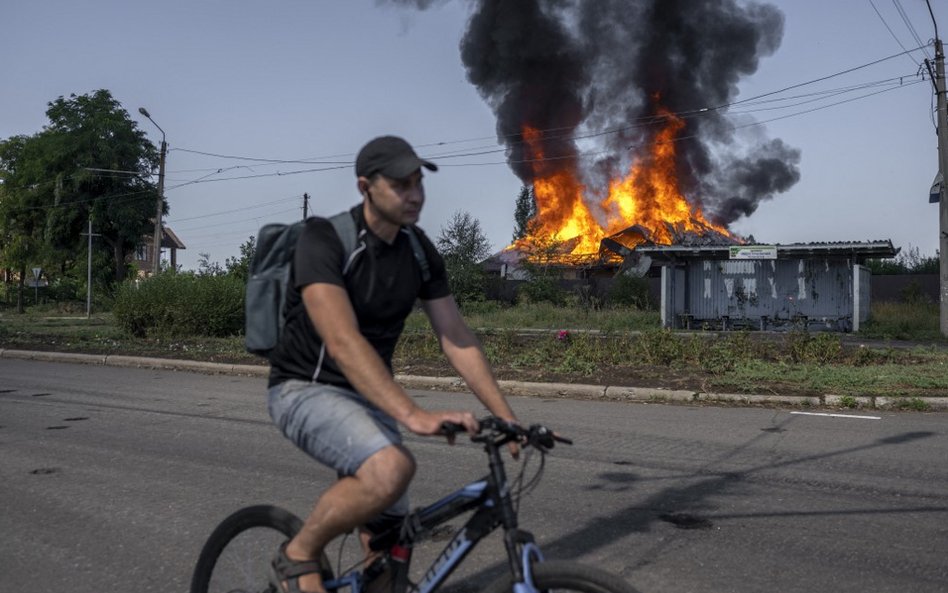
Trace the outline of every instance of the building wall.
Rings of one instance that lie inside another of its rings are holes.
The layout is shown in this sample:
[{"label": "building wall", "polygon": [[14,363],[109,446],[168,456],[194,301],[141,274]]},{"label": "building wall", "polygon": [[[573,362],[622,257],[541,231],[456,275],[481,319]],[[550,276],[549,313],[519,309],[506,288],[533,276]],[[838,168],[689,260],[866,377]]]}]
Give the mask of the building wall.
[{"label": "building wall", "polygon": [[684,305],[678,305],[679,294],[666,301],[666,306],[673,306],[674,327],[719,327],[725,329],[740,327],[771,329],[793,325],[829,329],[848,330],[852,329],[853,301],[853,263],[847,259],[818,258],[783,260],[697,260],[687,262],[684,267],[685,283],[675,283],[677,290],[684,290]]},{"label": "building wall", "polygon": [[911,300],[920,300],[935,303],[939,303],[939,274],[873,275],[871,283],[871,298],[873,302],[903,302]]}]

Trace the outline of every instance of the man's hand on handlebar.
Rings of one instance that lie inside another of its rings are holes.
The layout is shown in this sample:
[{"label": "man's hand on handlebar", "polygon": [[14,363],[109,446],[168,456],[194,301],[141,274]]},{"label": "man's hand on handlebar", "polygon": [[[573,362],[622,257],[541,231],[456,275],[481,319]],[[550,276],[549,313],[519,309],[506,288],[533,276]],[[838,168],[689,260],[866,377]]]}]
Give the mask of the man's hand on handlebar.
[{"label": "man's hand on handlebar", "polygon": [[472,436],[477,434],[479,430],[479,423],[470,412],[454,411],[428,411],[419,408],[413,411],[404,421],[405,426],[414,433],[422,436],[445,435],[449,443],[454,444],[454,432],[445,432],[442,427],[444,423],[450,423],[461,427]]}]

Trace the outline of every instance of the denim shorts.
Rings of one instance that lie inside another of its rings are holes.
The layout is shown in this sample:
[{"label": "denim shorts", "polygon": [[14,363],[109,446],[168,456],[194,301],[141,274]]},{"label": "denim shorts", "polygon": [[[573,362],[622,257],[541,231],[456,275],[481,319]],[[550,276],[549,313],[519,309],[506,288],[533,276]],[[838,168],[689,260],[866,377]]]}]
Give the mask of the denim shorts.
[{"label": "denim shorts", "polygon": [[[395,420],[355,391],[332,385],[296,380],[289,380],[268,389],[268,408],[271,417],[284,435],[306,453],[322,464],[335,470],[340,477],[354,475],[361,465],[375,453],[391,445],[401,445],[402,440]],[[390,515],[406,515],[409,509],[407,493],[384,513]]]}]

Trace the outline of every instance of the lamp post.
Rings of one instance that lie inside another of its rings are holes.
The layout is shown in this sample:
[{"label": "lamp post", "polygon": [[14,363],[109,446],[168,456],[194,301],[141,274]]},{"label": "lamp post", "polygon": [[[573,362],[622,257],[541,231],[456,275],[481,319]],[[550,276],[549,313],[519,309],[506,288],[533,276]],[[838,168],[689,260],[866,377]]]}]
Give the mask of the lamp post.
[{"label": "lamp post", "polygon": [[165,161],[167,146],[163,129],[152,119],[149,113],[144,107],[140,107],[138,111],[156,126],[162,134],[162,138],[160,150],[158,193],[156,208],[153,248],[154,251],[153,272],[156,276],[160,270],[160,259],[162,232],[162,220]]}]

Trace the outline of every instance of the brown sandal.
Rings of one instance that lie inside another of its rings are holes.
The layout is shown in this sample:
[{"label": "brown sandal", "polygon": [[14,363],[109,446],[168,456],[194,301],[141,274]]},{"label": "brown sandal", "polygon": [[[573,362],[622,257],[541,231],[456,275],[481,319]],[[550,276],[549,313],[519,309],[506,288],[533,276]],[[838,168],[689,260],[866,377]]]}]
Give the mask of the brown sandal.
[{"label": "brown sandal", "polygon": [[276,591],[283,593],[308,593],[301,590],[299,586],[299,578],[305,574],[319,573],[324,582],[328,581],[333,579],[333,572],[324,553],[319,560],[296,561],[289,558],[286,554],[286,547],[290,541],[286,541],[280,546],[271,563],[270,572],[270,582]]}]

